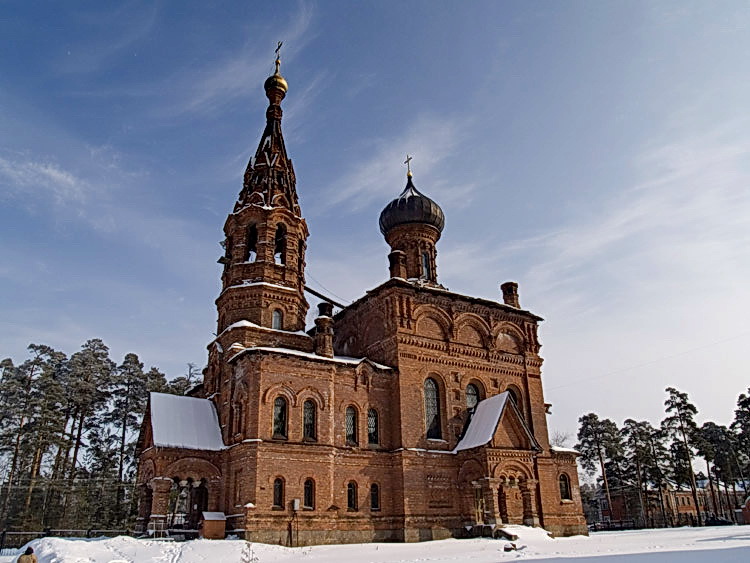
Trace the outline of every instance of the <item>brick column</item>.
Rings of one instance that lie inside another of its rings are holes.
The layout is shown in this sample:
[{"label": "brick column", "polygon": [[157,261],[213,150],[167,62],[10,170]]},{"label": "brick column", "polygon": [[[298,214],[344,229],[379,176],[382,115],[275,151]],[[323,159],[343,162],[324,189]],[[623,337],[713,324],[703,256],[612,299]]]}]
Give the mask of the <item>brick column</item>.
[{"label": "brick column", "polygon": [[500,512],[499,499],[499,494],[498,492],[501,487],[500,480],[495,478],[487,478],[483,485],[483,489],[485,501],[485,512],[484,517],[485,523],[500,525],[502,524],[502,520]]},{"label": "brick column", "polygon": [[136,522],[136,532],[145,533],[150,517],[152,505],[152,491],[149,484],[147,483],[139,486],[139,503],[138,516]]},{"label": "brick column", "polygon": [[165,477],[155,477],[150,481],[149,485],[152,491],[151,513],[150,515],[149,528],[154,530],[155,534],[165,531],[166,526],[166,521],[169,508],[169,499],[170,493],[173,483],[172,479]]},{"label": "brick column", "polygon": [[523,512],[524,510],[523,521],[524,525],[538,527],[540,524],[536,506],[536,486],[538,482],[533,479],[526,479],[520,483],[521,492],[523,503]]},{"label": "brick column", "polygon": [[506,497],[507,493],[506,488],[506,484],[504,479],[502,479],[499,485],[498,490],[498,510],[500,517],[502,523],[509,523],[507,508],[507,502]]}]

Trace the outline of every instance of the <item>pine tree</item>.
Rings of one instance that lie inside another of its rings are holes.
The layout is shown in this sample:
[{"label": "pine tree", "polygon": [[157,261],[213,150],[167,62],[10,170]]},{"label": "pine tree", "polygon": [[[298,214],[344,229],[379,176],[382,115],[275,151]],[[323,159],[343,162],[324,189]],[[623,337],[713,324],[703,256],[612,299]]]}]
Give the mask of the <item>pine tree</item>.
[{"label": "pine tree", "polygon": [[[750,388],[748,388],[747,394],[740,394],[737,401],[737,407],[734,420],[731,425],[731,429],[735,434],[737,438],[737,450],[739,461],[743,469],[743,475],[747,476],[750,475]],[[750,494],[746,481],[744,485],[746,493]]]},{"label": "pine tree", "polygon": [[183,376],[179,376],[170,382],[168,390],[169,393],[179,395],[184,395],[194,386],[198,379],[200,374],[194,363],[187,363],[187,371]]},{"label": "pine tree", "polygon": [[32,501],[45,458],[55,448],[59,446],[59,438],[64,431],[60,414],[63,407],[64,396],[62,384],[67,368],[67,358],[64,354],[44,345],[30,345],[29,349],[34,355],[34,361],[40,368],[39,374],[32,383],[31,396],[29,407],[29,422],[26,429],[29,436],[29,444],[33,451],[24,506],[24,521],[28,523],[33,511],[37,516],[37,524],[42,525],[38,515],[43,514],[42,510],[32,511]]},{"label": "pine tree", "polygon": [[[80,351],[70,357],[70,381],[67,389],[69,401],[72,407],[70,434],[73,452],[67,468],[69,486],[72,486],[78,469],[79,457],[82,451],[84,435],[102,425],[101,415],[109,397],[108,392],[114,365],[110,359],[108,347],[99,339],[92,339],[84,343]],[[63,508],[63,515],[67,514],[67,496]]]},{"label": "pine tree", "polygon": [[[689,400],[687,394],[669,386],[666,390],[668,394],[665,404],[667,416],[662,423],[663,427],[673,436],[680,440],[684,448],[683,453],[686,462],[689,482],[696,512],[698,525],[702,525],[702,518],[698,500],[695,476],[692,466],[692,452],[690,442],[692,437],[697,431],[697,426],[693,417],[698,413],[697,409]],[[675,467],[679,465],[681,447],[675,451]]]},{"label": "pine tree", "polygon": [[612,504],[609,481],[605,464],[618,458],[622,449],[621,437],[615,423],[608,419],[600,420],[595,413],[590,413],[579,418],[578,442],[575,447],[581,454],[579,460],[583,468],[590,473],[594,473],[598,464],[601,474],[610,511],[612,510]]}]

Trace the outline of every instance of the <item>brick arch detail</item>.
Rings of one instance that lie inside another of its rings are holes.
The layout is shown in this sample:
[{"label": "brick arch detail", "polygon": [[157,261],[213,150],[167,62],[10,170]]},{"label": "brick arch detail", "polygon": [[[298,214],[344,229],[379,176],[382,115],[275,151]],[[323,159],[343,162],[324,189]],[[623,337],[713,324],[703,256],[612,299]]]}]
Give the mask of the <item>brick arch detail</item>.
[{"label": "brick arch detail", "polygon": [[271,386],[264,392],[262,400],[264,404],[267,404],[276,398],[276,396],[281,395],[287,399],[290,407],[296,407],[296,393],[287,384],[279,383]]},{"label": "brick arch detail", "polygon": [[143,485],[148,483],[155,475],[155,465],[152,459],[148,459],[143,462],[140,466],[138,477],[138,484]]},{"label": "brick arch detail", "polygon": [[169,465],[164,472],[165,476],[171,478],[176,476],[182,479],[190,477],[197,481],[203,478],[210,479],[217,479],[221,478],[221,471],[212,463],[204,459],[193,457],[188,457],[176,461]]},{"label": "brick arch detail", "polygon": [[517,340],[521,350],[525,349],[527,344],[527,340],[522,330],[517,326],[511,322],[503,321],[498,324],[492,332],[492,338],[491,342],[494,344],[497,340],[502,332],[509,334]]},{"label": "brick arch detail", "polygon": [[507,477],[521,478],[522,480],[533,479],[533,473],[526,465],[519,462],[509,461],[511,462],[503,462],[499,463],[493,468],[492,473],[493,477],[498,478]]},{"label": "brick arch detail", "polygon": [[418,335],[418,329],[419,322],[422,317],[429,318],[438,324],[443,329],[443,340],[447,340],[452,334],[452,330],[453,324],[451,318],[441,309],[432,305],[422,304],[415,308],[414,313],[414,322],[415,330]]},{"label": "brick arch detail", "polygon": [[470,459],[463,462],[458,473],[458,481],[459,485],[467,485],[471,483],[471,481],[485,477],[485,469],[479,461],[475,459]]},{"label": "brick arch detail", "polygon": [[296,404],[302,405],[306,400],[311,399],[315,402],[318,409],[324,411],[327,407],[327,400],[318,390],[312,387],[306,387],[298,392],[295,397]]},{"label": "brick arch detail", "polygon": [[470,326],[478,333],[481,339],[481,344],[483,347],[487,347],[491,341],[490,339],[491,329],[487,322],[478,315],[471,313],[461,313],[456,319],[454,325],[455,334],[458,335],[460,330],[465,326]]}]

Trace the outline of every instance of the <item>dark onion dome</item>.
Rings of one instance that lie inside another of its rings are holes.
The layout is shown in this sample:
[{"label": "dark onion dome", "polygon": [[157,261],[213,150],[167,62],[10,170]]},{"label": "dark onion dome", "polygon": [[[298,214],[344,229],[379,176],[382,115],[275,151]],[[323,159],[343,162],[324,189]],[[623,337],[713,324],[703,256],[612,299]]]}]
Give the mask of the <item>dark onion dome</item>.
[{"label": "dark onion dome", "polygon": [[417,190],[413,184],[411,175],[408,175],[407,185],[400,195],[386,206],[380,214],[379,224],[381,233],[385,235],[393,228],[400,225],[411,223],[427,224],[434,227],[441,233],[445,223],[444,213],[437,203]]}]

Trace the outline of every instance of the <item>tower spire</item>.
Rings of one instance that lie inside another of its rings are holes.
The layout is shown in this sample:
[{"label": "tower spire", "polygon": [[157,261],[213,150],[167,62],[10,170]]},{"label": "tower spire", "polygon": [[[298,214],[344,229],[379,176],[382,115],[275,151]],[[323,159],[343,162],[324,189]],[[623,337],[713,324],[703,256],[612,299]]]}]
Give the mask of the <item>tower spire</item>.
[{"label": "tower spire", "polygon": [[251,204],[286,208],[299,217],[301,212],[296,191],[296,179],[291,159],[287,155],[281,128],[282,112],[281,104],[288,90],[288,83],[280,72],[280,50],[283,42],[279,41],[275,50],[275,72],[265,80],[264,87],[269,103],[266,113],[266,126],[254,156],[250,160],[245,171],[243,187],[235,207],[235,212]]}]

